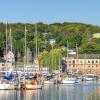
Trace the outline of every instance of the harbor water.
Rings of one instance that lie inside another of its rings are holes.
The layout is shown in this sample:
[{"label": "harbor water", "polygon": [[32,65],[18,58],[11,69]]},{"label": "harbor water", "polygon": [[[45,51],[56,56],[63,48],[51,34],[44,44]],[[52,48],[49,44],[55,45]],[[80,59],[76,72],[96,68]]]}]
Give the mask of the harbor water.
[{"label": "harbor water", "polygon": [[0,100],[100,100],[100,84],[98,83],[84,83],[86,84],[81,83],[83,84],[67,85],[47,85],[43,86],[43,88],[39,90],[28,90],[24,91],[20,90],[0,90]]}]

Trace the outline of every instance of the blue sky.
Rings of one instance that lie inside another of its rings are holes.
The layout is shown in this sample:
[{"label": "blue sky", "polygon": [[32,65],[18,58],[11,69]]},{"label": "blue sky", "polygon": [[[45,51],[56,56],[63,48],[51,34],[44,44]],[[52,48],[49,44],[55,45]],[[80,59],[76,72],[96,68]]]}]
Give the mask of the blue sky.
[{"label": "blue sky", "polygon": [[100,0],[0,0],[0,22],[7,22],[5,21],[12,22],[21,22],[30,23],[41,22],[39,21],[46,23],[50,23],[59,22],[63,23],[64,22],[78,22],[87,23],[91,24],[100,25]]}]

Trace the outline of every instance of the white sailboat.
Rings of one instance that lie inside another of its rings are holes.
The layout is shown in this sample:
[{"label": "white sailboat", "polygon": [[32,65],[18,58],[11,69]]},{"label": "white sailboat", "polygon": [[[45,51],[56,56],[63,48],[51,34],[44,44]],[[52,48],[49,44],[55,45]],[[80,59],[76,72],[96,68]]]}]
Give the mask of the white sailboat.
[{"label": "white sailboat", "polygon": [[[78,80],[75,78],[71,76],[69,78],[68,74],[67,76],[63,78],[61,83],[64,84],[73,84],[78,83]],[[68,59],[68,40],[67,42],[67,59]],[[68,60],[67,60],[67,67],[69,67],[68,64],[69,63]]]},{"label": "white sailboat", "polygon": [[[6,76],[5,77],[3,76],[0,80],[0,90],[11,90],[15,89],[15,85],[13,81],[11,80],[7,80],[10,79],[11,79],[11,75],[7,76],[7,72],[10,73],[12,71],[12,64],[11,65],[11,66],[8,67],[11,67],[7,69],[8,65],[7,67],[8,63],[9,63],[13,63],[12,62],[13,56],[10,60],[9,57],[9,53],[7,51],[8,44],[7,46],[8,43],[7,42],[8,42],[7,39],[7,32],[8,34],[7,29],[7,25],[6,23],[6,54],[5,58],[6,62],[5,63],[5,70]],[[11,51],[10,53],[12,54]],[[10,32],[10,34],[11,34],[11,33]]]}]

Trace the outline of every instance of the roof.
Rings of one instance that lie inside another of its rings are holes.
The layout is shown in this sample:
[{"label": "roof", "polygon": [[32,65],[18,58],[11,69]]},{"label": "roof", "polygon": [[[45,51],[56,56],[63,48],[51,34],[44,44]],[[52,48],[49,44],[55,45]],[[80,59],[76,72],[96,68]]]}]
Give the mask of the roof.
[{"label": "roof", "polygon": [[[77,55],[69,55],[67,56],[71,57],[82,59],[100,59],[100,54],[79,54]],[[78,56],[79,57],[77,57],[77,56]]]}]

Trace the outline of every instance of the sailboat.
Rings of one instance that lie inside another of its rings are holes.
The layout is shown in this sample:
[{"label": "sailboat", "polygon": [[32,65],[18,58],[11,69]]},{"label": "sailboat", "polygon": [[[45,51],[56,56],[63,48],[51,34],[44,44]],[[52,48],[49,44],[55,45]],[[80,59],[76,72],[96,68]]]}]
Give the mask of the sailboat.
[{"label": "sailboat", "polygon": [[[42,88],[42,84],[39,83],[37,79],[35,79],[31,78],[33,79],[27,78],[27,80],[24,76],[24,80],[23,85],[22,83],[20,88],[25,90],[29,90],[40,89]],[[24,65],[24,75],[26,71],[25,72],[26,62],[26,30],[27,32],[26,27],[25,25],[25,52]],[[36,33],[37,35],[37,32]]]},{"label": "sailboat", "polygon": [[[8,43],[7,43],[8,41],[7,41],[7,34],[8,32],[7,32],[7,24],[6,24],[6,55],[5,55],[5,60],[6,62],[5,62],[3,67],[6,67],[4,68],[5,70],[4,72],[5,72],[4,76],[1,77],[1,79],[0,79],[0,90],[12,90],[15,89],[15,84],[13,80],[13,76],[11,72],[12,71],[12,67],[13,65],[12,64],[13,62],[12,61],[13,61],[14,57],[13,53],[11,51],[8,52]],[[10,66],[8,66],[10,64]],[[10,57],[9,57],[10,54]],[[10,31],[11,32],[11,31]],[[11,33],[10,34],[11,34]],[[12,45],[12,44],[11,44]],[[8,68],[8,69],[7,69]]]},{"label": "sailboat", "polygon": [[[79,82],[75,76],[74,78],[71,74],[69,78],[69,75],[66,75],[62,80],[62,82],[60,83],[65,84],[74,84]],[[67,67],[69,67],[68,64],[69,63],[68,60],[68,40],[67,43]]]}]

